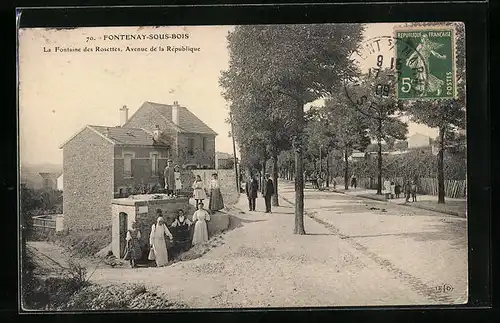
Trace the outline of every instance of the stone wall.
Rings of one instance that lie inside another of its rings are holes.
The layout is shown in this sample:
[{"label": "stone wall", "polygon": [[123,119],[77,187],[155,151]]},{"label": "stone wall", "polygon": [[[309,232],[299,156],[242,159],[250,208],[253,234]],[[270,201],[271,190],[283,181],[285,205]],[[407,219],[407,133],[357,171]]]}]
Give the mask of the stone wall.
[{"label": "stone wall", "polygon": [[94,132],[89,129],[85,129],[65,145],[63,149],[63,164],[64,182],[63,203],[65,227],[71,230],[86,229],[95,229],[111,225],[111,202],[113,198],[113,175],[114,171],[113,158],[113,145]]}]

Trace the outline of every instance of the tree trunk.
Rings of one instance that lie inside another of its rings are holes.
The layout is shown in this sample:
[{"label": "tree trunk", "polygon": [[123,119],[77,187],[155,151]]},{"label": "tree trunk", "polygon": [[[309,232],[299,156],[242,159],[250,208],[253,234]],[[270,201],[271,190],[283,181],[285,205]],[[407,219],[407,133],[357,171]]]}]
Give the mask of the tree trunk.
[{"label": "tree trunk", "polygon": [[345,190],[348,190],[349,188],[349,178],[348,161],[348,152],[347,147],[344,151],[344,158],[345,162],[344,169],[344,182]]},{"label": "tree trunk", "polygon": [[295,147],[295,224],[294,233],[296,234],[305,235],[304,222],[304,173],[303,148],[302,144],[303,138],[304,118],[303,103],[298,100],[296,110],[296,118],[297,130],[298,134]]},{"label": "tree trunk", "polygon": [[261,174],[261,181],[260,190],[263,195],[264,191],[265,180],[266,168],[266,159],[264,158],[261,165],[262,169]]},{"label": "tree trunk", "polygon": [[276,152],[274,152],[272,157],[273,161],[273,173],[272,178],[273,176],[274,190],[274,194],[272,198],[272,205],[275,206],[279,206],[278,197],[278,157]]},{"label": "tree trunk", "polygon": [[445,126],[444,128],[443,126],[439,128],[439,132],[440,144],[438,155],[438,203],[440,204],[444,204],[445,202],[445,197],[444,174],[444,150],[445,144],[444,140],[445,136]]},{"label": "tree trunk", "polygon": [[377,194],[382,194],[382,142],[381,144],[382,136],[382,121],[380,118],[378,121],[378,177]]}]

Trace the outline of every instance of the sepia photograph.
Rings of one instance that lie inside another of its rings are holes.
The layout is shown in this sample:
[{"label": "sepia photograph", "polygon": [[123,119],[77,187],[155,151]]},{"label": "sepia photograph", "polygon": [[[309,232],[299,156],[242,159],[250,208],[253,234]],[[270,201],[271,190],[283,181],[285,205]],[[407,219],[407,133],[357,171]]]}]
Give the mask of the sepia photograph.
[{"label": "sepia photograph", "polygon": [[467,185],[466,65],[465,24],[453,22],[434,22],[102,27],[18,29],[18,126],[19,140],[20,302],[23,311],[170,310],[248,308],[406,306],[467,304],[469,296]]}]

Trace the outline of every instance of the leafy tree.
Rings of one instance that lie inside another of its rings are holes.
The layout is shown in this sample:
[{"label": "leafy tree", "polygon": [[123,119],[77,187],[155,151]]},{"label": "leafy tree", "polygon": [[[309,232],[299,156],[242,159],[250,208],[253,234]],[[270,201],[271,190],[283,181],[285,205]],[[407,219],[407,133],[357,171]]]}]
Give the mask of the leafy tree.
[{"label": "leafy tree", "polygon": [[368,135],[367,128],[368,120],[360,113],[351,107],[351,104],[344,95],[339,93],[337,96],[325,100],[325,108],[328,120],[330,120],[329,127],[330,133],[335,134],[334,140],[334,144],[336,148],[343,152],[344,166],[344,172],[345,190],[349,188],[348,182],[349,176],[349,163],[348,158],[352,153],[354,149],[364,151],[370,142]]},{"label": "leafy tree", "polygon": [[379,70],[376,75],[366,74],[360,76],[356,83],[348,86],[350,93],[349,99],[353,101],[352,106],[368,120],[369,137],[377,141],[378,149],[378,179],[377,194],[382,194],[382,141],[391,141],[394,139],[404,140],[407,133],[407,124],[403,122],[399,119],[399,113],[401,106],[395,97],[395,86],[396,80],[394,71],[387,69]]},{"label": "leafy tree", "polygon": [[[465,129],[466,119],[465,76],[465,28],[463,24],[450,22],[445,25],[454,26],[456,31],[456,55],[457,97],[453,99],[426,101],[411,101],[405,106],[406,110],[411,116],[413,121],[425,124],[432,128],[437,128],[439,132],[437,143],[439,147],[437,167],[438,171],[438,203],[445,203],[444,168],[444,152],[449,149],[454,150],[458,149],[465,150],[465,135],[460,135],[460,130]],[[409,26],[427,26],[431,23],[413,23]]]},{"label": "leafy tree", "polygon": [[292,100],[291,112],[293,116],[294,130],[292,143],[295,150],[295,188],[296,192],[295,217],[295,225],[294,234],[305,234],[303,215],[304,211],[303,153],[304,105],[328,94],[340,86],[341,77],[354,74],[349,56],[356,48],[362,37],[363,26],[357,25],[340,25],[285,25],[239,26],[228,35],[230,60],[228,71],[224,72],[222,85],[232,98],[236,96],[245,96],[249,88],[258,87],[268,89],[273,93],[283,94]]}]

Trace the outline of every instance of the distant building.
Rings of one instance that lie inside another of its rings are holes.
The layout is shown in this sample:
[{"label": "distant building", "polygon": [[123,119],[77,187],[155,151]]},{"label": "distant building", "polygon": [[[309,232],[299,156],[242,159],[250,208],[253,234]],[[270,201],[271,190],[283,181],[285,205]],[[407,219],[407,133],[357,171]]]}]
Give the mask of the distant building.
[{"label": "distant building", "polygon": [[358,161],[363,160],[366,158],[366,153],[358,150],[354,150],[350,156],[348,158],[349,161],[353,161],[354,162]]},{"label": "distant building", "polygon": [[218,169],[232,169],[234,166],[234,158],[232,154],[221,152],[216,152],[215,164],[215,168]]},{"label": "distant building", "polygon": [[145,102],[129,120],[127,106],[120,109],[120,126],[114,127],[88,125],[78,132],[60,147],[63,151],[64,195],[63,203],[65,222],[70,229],[93,229],[111,225],[111,204],[114,197],[126,195],[128,187],[139,185],[163,185],[163,170],[169,158],[181,166],[194,165],[195,168],[215,168],[215,132],[186,108],[181,106],[175,101],[173,105]]},{"label": "distant building", "polygon": [[423,148],[431,147],[432,143],[432,141],[431,137],[418,133],[415,134],[407,138],[408,145],[408,149]]},{"label": "distant building", "polygon": [[39,174],[42,178],[42,188],[47,189],[57,189],[57,180],[60,175],[61,174],[55,173],[39,173]]}]

